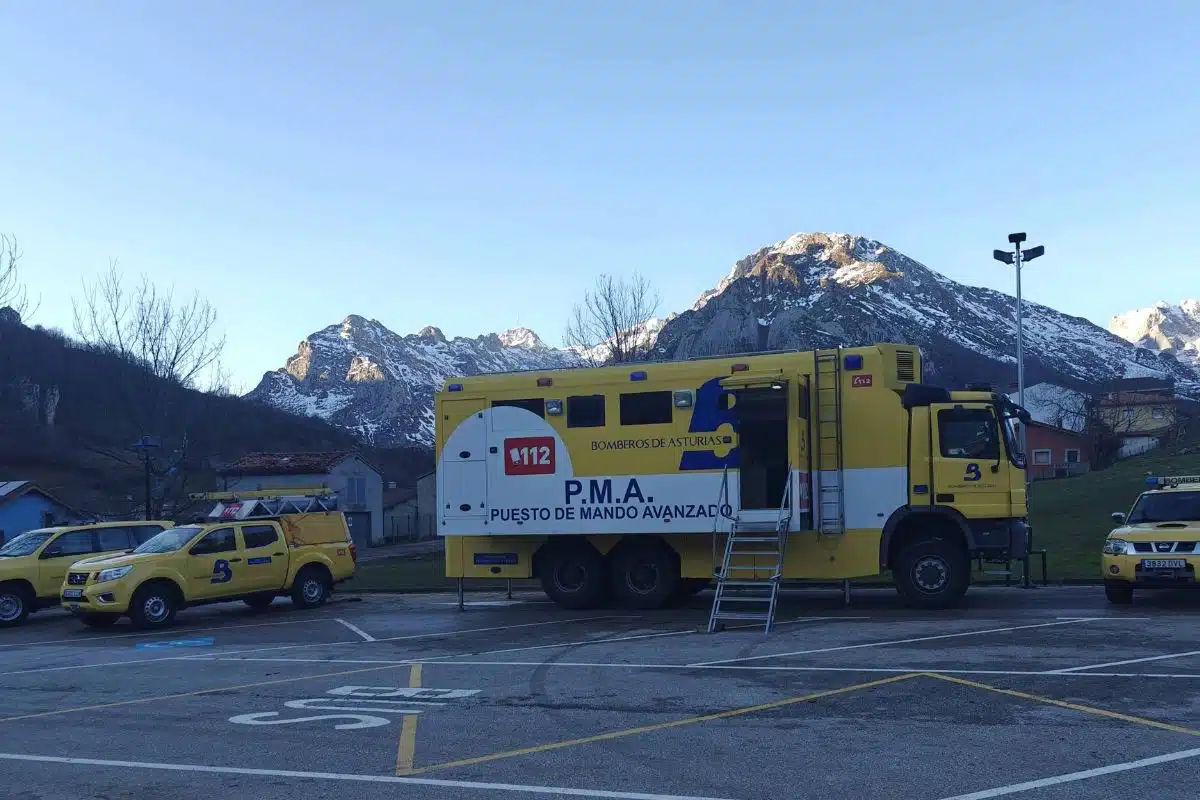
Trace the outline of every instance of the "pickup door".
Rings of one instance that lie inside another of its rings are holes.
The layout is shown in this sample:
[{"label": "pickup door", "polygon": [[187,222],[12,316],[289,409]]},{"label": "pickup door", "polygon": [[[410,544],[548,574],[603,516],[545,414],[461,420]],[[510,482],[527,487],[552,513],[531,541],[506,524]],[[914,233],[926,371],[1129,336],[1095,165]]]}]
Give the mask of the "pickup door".
[{"label": "pickup door", "polygon": [[288,569],[288,549],[280,534],[278,527],[274,524],[259,523],[240,525],[240,537],[244,560],[242,565],[243,581],[239,582],[239,590],[254,591],[281,590],[286,580]]}]

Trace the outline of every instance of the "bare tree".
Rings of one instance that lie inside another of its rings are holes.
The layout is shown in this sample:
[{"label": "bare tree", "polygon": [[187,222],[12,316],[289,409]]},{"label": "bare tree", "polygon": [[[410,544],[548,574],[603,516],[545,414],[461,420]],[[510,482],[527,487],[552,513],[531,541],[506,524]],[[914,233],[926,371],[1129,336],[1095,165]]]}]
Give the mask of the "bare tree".
[{"label": "bare tree", "polygon": [[36,306],[31,306],[25,286],[20,280],[19,267],[23,254],[14,236],[0,234],[0,308],[10,308],[25,320],[36,311]]},{"label": "bare tree", "polygon": [[597,278],[594,288],[586,293],[583,302],[575,305],[564,336],[565,345],[579,353],[582,359],[593,365],[623,363],[645,359],[649,354],[653,338],[646,326],[658,308],[660,297],[643,276],[636,274],[628,280],[603,274]]},{"label": "bare tree", "polygon": [[188,301],[176,303],[173,290],[160,290],[144,275],[136,288],[127,289],[114,261],[110,261],[108,270],[93,283],[84,282],[83,301],[73,301],[75,331],[89,345],[139,364],[159,379],[192,388],[218,364],[225,345],[225,338],[216,329],[217,311],[196,292]]}]

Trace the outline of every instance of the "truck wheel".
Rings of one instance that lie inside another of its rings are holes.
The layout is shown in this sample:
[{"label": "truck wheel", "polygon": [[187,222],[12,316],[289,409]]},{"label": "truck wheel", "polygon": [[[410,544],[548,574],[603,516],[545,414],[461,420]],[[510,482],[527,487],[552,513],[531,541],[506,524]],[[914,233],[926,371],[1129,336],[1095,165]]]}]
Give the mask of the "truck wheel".
[{"label": "truck wheel", "polygon": [[109,628],[116,624],[119,620],[119,616],[115,614],[83,614],[79,616],[80,621],[85,625],[92,628]]},{"label": "truck wheel", "polygon": [[322,567],[314,565],[309,565],[300,570],[294,582],[291,594],[293,605],[297,608],[306,609],[315,608],[324,604],[328,598],[329,594],[330,579],[327,571]]},{"label": "truck wheel", "polygon": [[1128,605],[1132,603],[1134,591],[1132,586],[1124,582],[1105,582],[1105,594],[1108,601],[1113,604],[1122,605]]},{"label": "truck wheel", "polygon": [[167,627],[172,623],[178,610],[179,602],[177,591],[173,585],[161,581],[141,585],[134,593],[129,608],[129,617],[134,627],[141,630]]},{"label": "truck wheel", "polygon": [[657,541],[652,543],[619,546],[609,557],[609,571],[611,588],[614,596],[622,606],[639,609],[656,609],[665,606],[675,594],[680,584],[680,566],[676,554],[664,543]]},{"label": "truck wheel", "polygon": [[0,627],[12,627],[20,624],[26,619],[30,612],[33,604],[32,594],[26,587],[19,583],[0,584]]},{"label": "truck wheel", "polygon": [[907,605],[923,609],[943,609],[956,606],[965,594],[969,583],[970,562],[966,551],[959,545],[945,538],[929,537],[920,539],[904,547],[895,562],[894,577],[898,591]]},{"label": "truck wheel", "polygon": [[602,601],[606,593],[605,561],[590,543],[583,541],[547,543],[538,553],[539,577],[546,595],[559,606],[571,609],[579,609],[593,607]]}]

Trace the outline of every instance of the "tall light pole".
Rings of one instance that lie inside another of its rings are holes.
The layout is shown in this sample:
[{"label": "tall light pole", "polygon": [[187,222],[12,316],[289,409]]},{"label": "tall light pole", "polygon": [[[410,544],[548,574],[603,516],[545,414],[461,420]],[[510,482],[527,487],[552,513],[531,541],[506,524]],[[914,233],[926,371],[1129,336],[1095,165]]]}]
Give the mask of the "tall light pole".
[{"label": "tall light pole", "polygon": [[[1008,234],[1008,242],[1013,245],[1013,252],[1002,250],[994,250],[993,258],[998,261],[1015,266],[1016,276],[1016,313],[1017,347],[1018,404],[1024,409],[1025,403],[1024,393],[1023,324],[1022,293],[1021,288],[1021,272],[1023,263],[1038,258],[1044,254],[1045,248],[1041,245],[1024,250],[1019,249],[1027,237],[1024,231]],[[1021,425],[1021,442],[1022,452],[1026,450],[1026,425]]]},{"label": "tall light pole", "polygon": [[152,520],[152,471],[151,462],[153,450],[161,447],[161,440],[155,436],[145,435],[132,445],[140,454],[144,464],[145,519]]}]

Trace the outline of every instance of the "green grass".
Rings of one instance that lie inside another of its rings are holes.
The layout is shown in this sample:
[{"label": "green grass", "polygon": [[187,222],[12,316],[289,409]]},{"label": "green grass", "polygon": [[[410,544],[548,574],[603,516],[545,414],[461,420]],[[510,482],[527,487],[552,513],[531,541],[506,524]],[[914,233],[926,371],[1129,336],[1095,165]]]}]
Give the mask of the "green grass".
[{"label": "green grass", "polygon": [[1200,454],[1177,451],[1158,451],[1123,461],[1107,469],[1075,477],[1034,483],[1029,501],[1035,548],[1048,550],[1050,580],[1099,580],[1101,576],[1101,545],[1113,525],[1109,515],[1115,511],[1127,512],[1139,493],[1146,489],[1145,476],[1147,472],[1162,475],[1200,474]]},{"label": "green grass", "polygon": [[[1200,453],[1158,452],[1126,460],[1108,469],[1076,477],[1034,483],[1030,497],[1030,514],[1036,548],[1048,550],[1048,573],[1051,581],[1097,581],[1101,578],[1100,551],[1104,538],[1113,526],[1109,515],[1114,511],[1127,511],[1145,485],[1144,479],[1147,472],[1164,475],[1200,474]],[[394,592],[450,591],[456,587],[455,580],[445,578],[444,556],[439,553],[411,558],[398,558],[361,564],[349,591]],[[504,590],[504,580],[471,579],[466,582],[470,591]],[[975,582],[1003,582],[1003,576],[977,573],[972,577]],[[513,589],[539,588],[540,584],[532,580],[514,580]],[[1035,580],[1040,579],[1040,564],[1035,560],[1032,566]],[[1014,573],[1020,573],[1020,565],[1013,564]],[[988,565],[987,569],[998,569],[1003,565]]]}]

